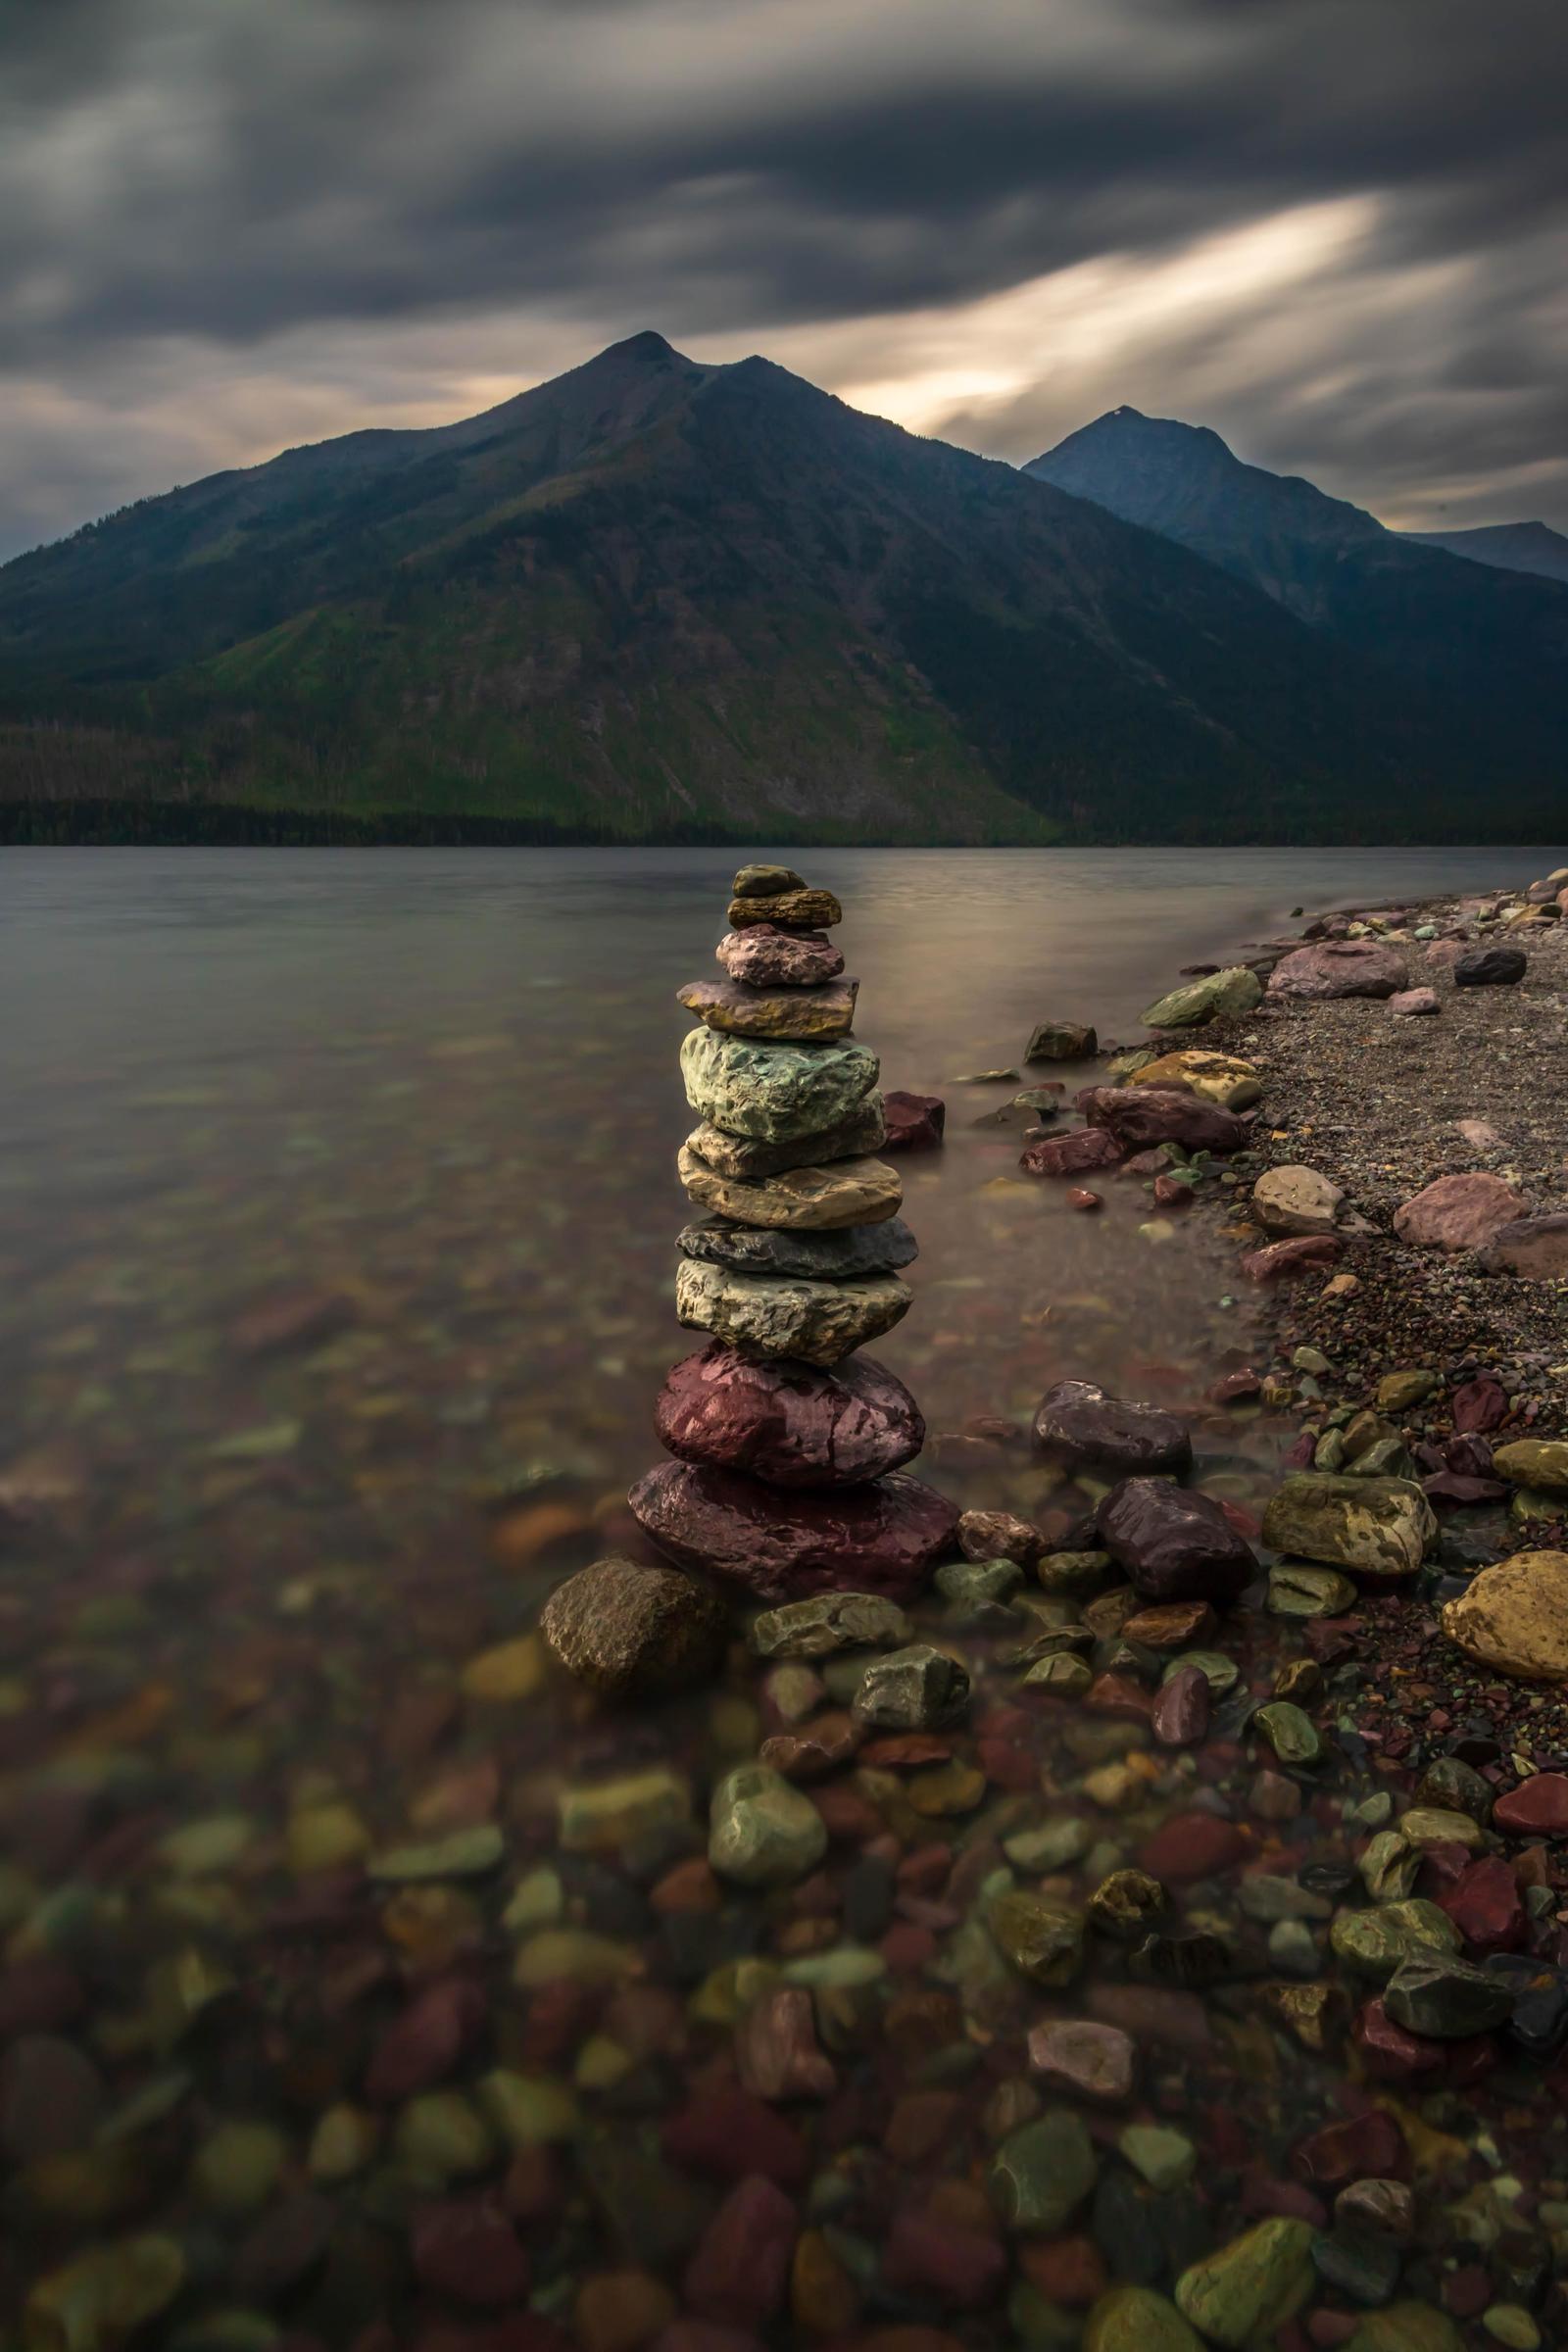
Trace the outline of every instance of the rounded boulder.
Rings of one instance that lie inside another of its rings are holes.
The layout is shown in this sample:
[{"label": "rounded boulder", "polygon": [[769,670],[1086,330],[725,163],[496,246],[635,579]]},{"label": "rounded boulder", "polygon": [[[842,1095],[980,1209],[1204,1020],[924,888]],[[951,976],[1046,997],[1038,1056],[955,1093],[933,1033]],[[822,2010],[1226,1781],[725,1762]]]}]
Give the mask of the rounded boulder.
[{"label": "rounded boulder", "polygon": [[549,1650],[571,1676],[605,1697],[633,1698],[661,1695],[708,1680],[724,1654],[728,1614],[717,1595],[676,1570],[612,1555],[580,1570],[553,1592],[541,1616],[540,1629]]},{"label": "rounded boulder", "polygon": [[1179,1418],[1152,1405],[1121,1401],[1088,1381],[1063,1381],[1049,1390],[1037,1408],[1032,1431],[1035,1447],[1058,1463],[1125,1476],[1138,1473],[1184,1472],[1191,1466],[1193,1452],[1190,1435]]},{"label": "rounded boulder", "polygon": [[665,1449],[688,1463],[751,1475],[771,1485],[795,1490],[858,1486],[898,1469],[920,1452],[926,1426],[911,1395],[893,1374],[868,1356],[850,1358],[834,1371],[788,1359],[753,1360],[716,1341],[676,1364],[667,1375],[656,1405],[656,1428]]}]

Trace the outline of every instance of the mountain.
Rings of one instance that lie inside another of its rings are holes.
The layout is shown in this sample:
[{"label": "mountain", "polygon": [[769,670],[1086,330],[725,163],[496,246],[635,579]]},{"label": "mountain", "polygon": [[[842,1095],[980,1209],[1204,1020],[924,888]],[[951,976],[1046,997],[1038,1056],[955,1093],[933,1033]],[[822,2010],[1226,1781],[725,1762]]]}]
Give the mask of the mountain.
[{"label": "mountain", "polygon": [[1568,537],[1538,520],[1440,532],[1405,532],[1401,536],[1415,543],[1444,550],[1494,567],[1535,574],[1568,583]]},{"label": "mountain", "polygon": [[[761,359],[701,367],[646,333],[477,417],[434,431],[358,432],[151,499],[0,569],[0,830],[12,838],[448,838],[980,841],[1459,837],[1535,820],[1519,762],[1478,821],[1472,763],[1441,694],[1392,693],[1380,667],[1244,577],[1062,489],[859,414]],[[1503,579],[1455,559],[1404,549],[1404,560],[1472,581]]]},{"label": "mountain", "polygon": [[1086,498],[1187,548],[1274,599],[1324,638],[1352,650],[1381,674],[1389,696],[1418,690],[1430,714],[1446,713],[1455,751],[1480,781],[1532,795],[1560,821],[1568,774],[1568,586],[1482,564],[1385,528],[1375,517],[1298,477],[1280,476],[1239,461],[1216,432],[1122,407],[1079,430],[1024,469],[1034,478]]}]

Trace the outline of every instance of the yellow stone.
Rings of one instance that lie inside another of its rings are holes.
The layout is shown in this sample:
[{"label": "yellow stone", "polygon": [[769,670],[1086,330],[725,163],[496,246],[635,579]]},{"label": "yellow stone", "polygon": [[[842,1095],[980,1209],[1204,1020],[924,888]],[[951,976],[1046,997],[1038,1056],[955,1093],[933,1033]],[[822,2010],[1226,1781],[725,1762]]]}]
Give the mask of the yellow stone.
[{"label": "yellow stone", "polygon": [[353,1807],[340,1801],[303,1807],[291,1816],[286,1835],[288,1858],[294,1873],[303,1876],[339,1867],[364,1855],[372,1846],[371,1833]]},{"label": "yellow stone", "polygon": [[466,1696],[484,1701],[505,1702],[525,1699],[537,1693],[546,1679],[546,1652],[537,1635],[527,1635],[501,1643],[471,1658],[461,1672],[461,1686]]},{"label": "yellow stone", "polygon": [[345,2180],[364,2169],[371,2160],[379,2147],[382,2128],[377,2116],[344,2102],[327,2109],[320,2117],[313,2133],[306,2165],[313,2178],[328,2181]]},{"label": "yellow stone", "polygon": [[574,1786],[562,1791],[559,1802],[559,1836],[563,1850],[573,1852],[615,1851],[642,1836],[681,1828],[692,1819],[691,1790],[683,1776],[664,1765],[655,1765],[605,1783]]},{"label": "yellow stone", "polygon": [[480,2109],[502,2139],[514,2151],[571,2139],[580,2125],[579,2105],[569,2084],[550,2077],[523,2074],[507,2069],[495,2069],[481,2079],[476,2087]]},{"label": "yellow stone", "polygon": [[1127,1083],[1139,1086],[1181,1087],[1227,1109],[1242,1110],[1259,1102],[1263,1089],[1255,1066],[1239,1057],[1209,1050],[1182,1049],[1161,1056],[1133,1073]]},{"label": "yellow stone", "polygon": [[638,1956],[627,1946],[584,1929],[561,1928],[545,1930],[531,1937],[520,1946],[514,1967],[514,1982],[526,1990],[552,1983],[573,1980],[582,1984],[600,1986],[616,1984],[639,1971]]},{"label": "yellow stone", "polygon": [[1568,1682],[1568,1552],[1529,1550],[1479,1572],[1464,1592],[1446,1604],[1442,1613],[1443,1632],[1468,1656],[1488,1669],[1525,1681]]}]

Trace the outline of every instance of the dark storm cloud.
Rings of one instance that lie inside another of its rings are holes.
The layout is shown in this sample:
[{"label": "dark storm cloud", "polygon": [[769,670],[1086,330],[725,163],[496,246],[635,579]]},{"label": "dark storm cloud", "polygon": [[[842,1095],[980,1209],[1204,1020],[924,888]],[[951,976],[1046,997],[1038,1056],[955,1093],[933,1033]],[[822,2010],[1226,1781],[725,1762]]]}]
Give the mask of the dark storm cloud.
[{"label": "dark storm cloud", "polygon": [[[1549,440],[1565,342],[1559,241],[1568,220],[1568,142],[1561,137],[1568,19],[1553,0],[30,0],[0,28],[0,500],[17,514],[9,544],[73,521],[103,498],[289,439],[438,397],[432,336],[466,342],[444,374],[544,372],[642,323],[742,351],[828,322],[886,322],[977,300],[1107,256],[1144,265],[1295,209],[1360,200],[1365,224],[1310,317],[1166,326],[1123,387],[1106,353],[1106,395],[1179,413],[1191,393],[1212,397],[1216,334],[1235,348],[1220,426],[1363,496],[1475,496],[1541,467],[1537,505],[1568,506]],[[954,403],[949,430],[1017,457],[1078,422],[1046,382],[990,405]],[[1381,284],[1397,288],[1398,331],[1382,344],[1361,298]]]}]

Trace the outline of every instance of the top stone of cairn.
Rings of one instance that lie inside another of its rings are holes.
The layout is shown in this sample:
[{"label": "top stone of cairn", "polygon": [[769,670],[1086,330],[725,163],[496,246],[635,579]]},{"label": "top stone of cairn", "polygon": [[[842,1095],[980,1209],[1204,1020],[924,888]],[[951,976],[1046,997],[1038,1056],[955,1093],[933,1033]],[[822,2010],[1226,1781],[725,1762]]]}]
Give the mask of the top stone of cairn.
[{"label": "top stone of cairn", "polygon": [[732,898],[772,897],[807,888],[804,878],[792,868],[774,864],[758,863],[742,866],[736,873],[732,886]]}]

